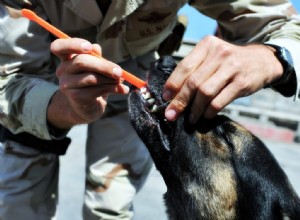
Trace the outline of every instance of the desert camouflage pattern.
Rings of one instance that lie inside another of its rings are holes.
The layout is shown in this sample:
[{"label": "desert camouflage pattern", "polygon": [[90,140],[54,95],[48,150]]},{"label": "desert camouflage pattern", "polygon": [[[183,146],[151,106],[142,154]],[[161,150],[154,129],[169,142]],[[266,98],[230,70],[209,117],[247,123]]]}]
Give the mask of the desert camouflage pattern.
[{"label": "desert camouflage pattern", "polygon": [[[46,108],[51,96],[57,90],[57,86],[51,82],[49,78],[54,77],[56,60],[48,50],[50,44],[54,39],[47,31],[24,18],[18,18],[18,9],[29,8],[45,19],[71,36],[85,38],[102,46],[104,57],[118,63],[133,58],[157,49],[161,41],[167,37],[175,24],[177,11],[185,4],[186,0],[153,0],[149,1],[137,0],[119,1],[113,0],[104,17],[95,0],[67,0],[63,1],[57,0],[49,1],[27,0],[2,0],[0,4],[0,66],[1,84],[0,105],[1,123],[14,132],[26,131],[44,139],[50,139],[46,124]],[[189,3],[205,15],[218,20],[222,35],[227,40],[239,44],[267,41],[287,47],[291,52],[294,58],[297,73],[300,72],[299,62],[300,58],[299,52],[300,30],[300,19],[290,2],[283,0],[269,1],[261,0],[240,0],[234,1],[194,0]]]},{"label": "desert camouflage pattern", "polygon": [[[38,25],[20,16],[20,9],[27,8],[32,10],[72,37],[80,37],[101,45],[103,54],[107,58],[133,73],[140,73],[139,77],[144,78],[149,64],[154,58],[153,53],[170,33],[177,21],[177,12],[188,1],[182,0],[134,0],[122,1],[112,0],[104,16],[96,0],[0,0],[0,123],[15,133],[27,132],[43,139],[51,139],[47,126],[46,114],[47,106],[52,96],[58,89],[55,74],[55,70],[59,60],[50,53],[49,46],[55,38]],[[92,219],[91,214],[101,216],[105,219],[130,219],[132,215],[131,198],[142,185],[150,169],[152,163],[146,149],[138,138],[125,143],[132,128],[129,121],[124,120],[122,129],[128,132],[114,130],[121,118],[127,115],[126,96],[112,96],[103,119],[92,124],[89,128],[89,135],[87,145],[87,185],[84,214]],[[267,42],[284,46],[290,51],[294,59],[297,74],[300,75],[300,18],[288,0],[239,0],[235,1],[221,0],[194,0],[188,3],[204,14],[218,20],[223,38],[237,44],[245,44],[255,42]],[[29,219],[49,219],[55,213],[57,178],[57,157],[53,155],[41,155],[20,144],[12,151],[5,142],[2,146],[0,154],[2,164],[2,158],[8,158],[7,148],[11,159],[5,164],[0,165],[0,190],[8,194],[0,198],[0,216],[5,219],[18,219],[13,211],[7,207],[11,205],[29,204],[22,209]],[[116,198],[112,201],[109,192],[120,194],[129,193],[128,201]],[[16,187],[25,194],[15,194],[6,187],[15,181]],[[4,178],[12,169],[16,176],[13,180]],[[109,133],[98,136],[100,127]],[[108,135],[114,132],[120,135],[119,139]],[[31,193],[27,191],[29,185],[36,186]],[[35,206],[37,200],[46,199],[39,206]],[[105,146],[102,138],[111,143],[110,147]],[[112,202],[119,205],[110,212]],[[39,175],[47,171],[53,177]],[[41,177],[43,185],[34,184]],[[112,216],[107,213],[118,214],[120,218]],[[36,191],[42,197],[36,200]],[[38,163],[51,160],[47,165]],[[36,211],[36,216],[31,215],[32,210]],[[114,175],[112,183],[108,180]],[[22,153],[20,162],[19,148]],[[91,158],[98,153],[98,158]],[[108,207],[105,214],[103,207]],[[199,22],[199,30],[203,26]],[[46,206],[49,212],[44,212]],[[115,148],[115,152],[110,151]],[[26,181],[21,180],[26,177]],[[97,212],[101,206],[101,211]]]},{"label": "desert camouflage pattern", "polygon": [[4,144],[0,143],[0,219],[3,220],[22,219],[45,220],[50,220],[55,214],[56,206],[58,198],[58,157],[53,154],[42,154],[38,151],[15,142],[11,141],[6,141]]},{"label": "desert camouflage pattern", "polygon": [[89,135],[87,146],[87,154],[86,158],[87,162],[86,191],[85,189],[83,216],[88,220],[100,219],[117,220],[130,220],[134,215],[134,211],[132,202],[137,192],[140,190],[153,167],[153,163],[151,158],[143,143],[138,137],[129,121],[128,112],[124,112],[111,117],[107,117],[90,124],[88,131]]}]

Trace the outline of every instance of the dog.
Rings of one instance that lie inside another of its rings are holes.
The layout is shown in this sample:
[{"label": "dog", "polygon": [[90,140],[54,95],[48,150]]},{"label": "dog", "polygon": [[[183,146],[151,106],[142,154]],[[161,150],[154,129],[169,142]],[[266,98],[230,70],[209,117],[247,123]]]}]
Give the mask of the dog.
[{"label": "dog", "polygon": [[253,219],[258,220],[300,219],[300,200],[290,183],[286,175],[274,157],[260,139],[226,116],[218,115],[212,119],[201,118],[195,125],[189,125],[187,118],[187,114],[183,114],[174,122],[167,121],[164,117],[164,110],[159,107],[167,104],[162,98],[163,86],[177,64],[170,55],[159,59],[149,70],[147,78],[148,83],[147,88],[132,91],[129,96],[129,113],[131,122],[137,133],[148,149],[158,170],[161,174],[167,186],[167,191],[164,195],[166,210],[169,219],[176,220],[197,220],[202,219],[209,220],[238,219],[242,220]]}]

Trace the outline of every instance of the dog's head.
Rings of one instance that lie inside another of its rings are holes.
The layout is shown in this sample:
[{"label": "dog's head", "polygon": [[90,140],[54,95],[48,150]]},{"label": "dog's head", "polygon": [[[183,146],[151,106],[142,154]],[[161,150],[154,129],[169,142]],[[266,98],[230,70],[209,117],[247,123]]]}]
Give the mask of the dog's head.
[{"label": "dog's head", "polygon": [[[162,99],[163,87],[166,81],[175,68],[176,64],[173,58],[169,56],[165,56],[156,61],[152,66],[148,73],[147,80],[147,87],[140,90],[136,90],[131,93],[129,97],[129,108],[130,118],[133,126],[149,150],[158,169],[165,175],[173,175],[173,179],[177,174],[176,164],[180,164],[179,169],[183,169],[182,165],[195,162],[190,158],[204,158],[202,154],[213,147],[221,149],[224,144],[224,138],[221,137],[225,129],[228,131],[230,127],[227,122],[231,122],[228,118],[223,116],[218,116],[210,120],[202,119],[195,125],[188,124],[187,116],[188,110],[177,119],[176,121],[172,122],[165,119],[164,115],[165,107],[169,104]],[[202,169],[202,162],[197,160],[199,169]],[[230,149],[227,146],[223,151],[227,153]],[[194,166],[187,165],[187,169]]]},{"label": "dog's head", "polygon": [[[197,125],[189,125],[185,119],[187,114],[182,114],[176,121],[172,122],[165,119],[164,114],[165,108],[158,108],[167,104],[162,98],[163,87],[166,81],[176,66],[176,64],[172,57],[164,57],[155,62],[148,73],[148,84],[146,89],[137,90],[132,92],[129,97],[129,108],[130,118],[134,127],[138,134],[145,144],[149,151],[168,188],[168,193],[165,195],[167,204],[177,200],[184,202],[188,200],[192,203],[191,207],[197,207],[200,209],[187,210],[185,205],[178,206],[178,212],[183,213],[182,218],[186,219],[188,213],[192,213],[196,216],[206,216],[197,212],[200,210],[210,210],[208,212],[218,213],[218,209],[222,210],[222,215],[230,217],[234,216],[234,212],[236,197],[236,184],[233,171],[230,160],[230,149],[226,144],[223,138],[220,137],[224,129],[231,129],[231,126],[226,126],[228,119],[224,117],[217,117],[209,122],[203,119]],[[202,201],[209,195],[213,195],[213,189],[218,192],[213,200]],[[168,212],[170,216],[178,216],[178,214],[172,214],[170,209]],[[210,216],[208,213],[207,217],[215,218],[218,215]],[[191,196],[196,198],[191,200]]]},{"label": "dog's head", "polygon": [[[147,83],[147,88],[143,88],[132,92],[129,97],[129,108],[130,118],[133,126],[149,150],[158,169],[167,175],[176,174],[174,167],[181,159],[185,161],[181,165],[187,163],[198,155],[198,158],[203,158],[200,154],[204,152],[200,149],[205,149],[205,146],[213,142],[215,146],[220,147],[224,141],[220,136],[225,127],[224,125],[230,120],[224,116],[219,116],[211,120],[201,119],[197,125],[190,125],[186,119],[188,111],[180,116],[176,121],[172,122],[165,119],[164,115],[165,107],[169,104],[162,99],[163,87],[166,81],[175,68],[176,64],[173,58],[169,56],[165,56],[156,61],[152,66],[148,73]],[[176,161],[171,162],[172,158]],[[186,155],[191,153],[194,155]],[[183,158],[186,156],[191,158]],[[226,151],[229,150],[227,146]]]},{"label": "dog's head", "polygon": [[[282,215],[286,213],[300,212],[300,208],[290,204],[296,204],[300,203],[286,176],[272,155],[261,141],[242,127],[228,118],[220,115],[208,120],[202,118],[194,125],[188,124],[186,118],[188,111],[184,113],[174,122],[167,121],[164,116],[165,108],[158,108],[167,104],[162,98],[163,87],[166,81],[176,66],[172,57],[163,57],[156,62],[148,72],[148,87],[134,91],[129,95],[129,113],[133,126],[149,151],[168,188],[165,198],[169,216],[172,219],[236,219],[237,215],[241,219],[253,218],[254,212],[258,219],[268,211],[273,215]],[[280,207],[278,213],[274,213],[273,207]]]},{"label": "dog's head", "polygon": [[[164,119],[164,110],[167,104],[162,98],[163,86],[166,81],[176,66],[175,61],[170,57],[165,57],[164,59],[160,59],[154,63],[151,69],[148,74],[148,84],[147,88],[142,88],[141,90],[137,90],[131,93],[129,99],[129,105],[130,117],[134,127],[143,140],[147,142],[155,142],[156,145],[159,143],[161,150],[166,151],[166,152],[170,150],[170,142],[172,138],[172,134],[174,123],[168,121]],[[149,146],[154,144],[154,143],[149,143]]]},{"label": "dog's head", "polygon": [[[194,125],[188,124],[186,118],[188,111],[180,116],[176,121],[172,122],[165,119],[164,115],[165,107],[160,109],[160,106],[166,106],[166,102],[162,98],[163,87],[166,81],[176,66],[176,64],[172,57],[167,56],[161,58],[155,63],[152,66],[148,73],[148,84],[146,89],[133,91],[130,95],[129,100],[129,111],[131,120],[134,128],[147,147],[153,159],[156,166],[161,173],[168,187],[173,187],[176,185],[189,184],[185,178],[199,178],[200,175],[202,184],[206,178],[210,178],[212,173],[219,172],[223,173],[220,177],[225,175],[229,179],[232,174],[228,175],[231,169],[229,166],[222,172],[222,164],[228,163],[228,158],[230,149],[226,145],[223,138],[219,137],[224,128],[229,129],[225,125],[228,119],[220,116],[209,121],[202,119],[198,124]],[[192,179],[188,180],[192,182],[200,180]],[[223,159],[218,161],[219,157],[224,157]],[[213,172],[207,171],[216,168]],[[211,156],[218,153],[217,157]],[[183,176],[183,174],[188,174],[188,176]],[[211,164],[211,168],[207,167]],[[207,180],[209,182],[213,180]]]}]

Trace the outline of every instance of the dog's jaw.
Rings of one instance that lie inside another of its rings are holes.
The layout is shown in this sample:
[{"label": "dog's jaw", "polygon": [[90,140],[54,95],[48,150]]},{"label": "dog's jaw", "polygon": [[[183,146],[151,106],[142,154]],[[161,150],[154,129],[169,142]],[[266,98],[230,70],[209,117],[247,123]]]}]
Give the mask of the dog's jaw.
[{"label": "dog's jaw", "polygon": [[[134,90],[129,96],[129,113],[132,120],[133,125],[141,138],[146,143],[154,139],[155,143],[161,143],[161,146],[151,146],[151,143],[147,144],[149,145],[149,150],[157,150],[159,149],[150,149],[151,148],[160,148],[159,150],[166,151],[170,151],[170,140],[172,137],[170,126],[173,126],[174,123],[167,121],[164,117],[164,108],[154,112],[147,104],[147,100],[144,99],[141,90]],[[148,85],[146,89],[151,96],[155,101],[156,106],[161,106],[167,103],[162,99],[163,86],[166,81],[176,66],[175,61],[170,57],[165,57],[154,64],[150,70],[151,74],[148,74]],[[144,133],[146,129],[147,133]]]},{"label": "dog's jaw", "polygon": [[[165,201],[168,207],[173,207],[181,203],[180,207],[168,210],[169,217],[177,220],[179,216],[185,219],[194,214],[195,219],[214,217],[209,215],[212,213],[217,216],[215,207],[221,207],[220,203],[216,202],[218,200],[217,195],[213,204],[209,202],[202,202],[204,194],[209,194],[209,192],[212,180],[210,175],[203,175],[200,180],[199,172],[206,173],[209,169],[213,170],[215,168],[206,166],[212,158],[206,154],[210,154],[210,148],[204,145],[199,149],[199,138],[195,136],[196,128],[189,125],[185,127],[185,114],[181,115],[175,122],[169,122],[164,119],[164,111],[160,111],[154,113],[148,108],[145,100],[142,96],[141,92],[137,90],[131,93],[129,99],[129,111],[131,120],[136,131],[147,147],[152,157],[157,168],[162,175],[169,191],[165,195]],[[147,89],[159,104],[165,103],[161,98],[164,84],[175,66],[169,63],[169,58],[163,58],[157,62],[149,72],[148,79],[148,87]],[[221,212],[229,212],[228,216],[234,216],[234,199],[227,204],[233,204],[230,210],[223,208]],[[209,210],[203,214],[198,210]],[[171,67],[167,72],[164,65]],[[184,204],[188,199],[190,206]],[[195,192],[199,196],[192,198]],[[200,127],[205,131],[206,125]],[[196,161],[190,158],[198,158]],[[206,135],[209,139],[210,134]],[[198,188],[193,190],[196,185]],[[202,184],[203,188],[199,188]]]},{"label": "dog's jaw", "polygon": [[[185,114],[181,115],[176,122],[169,123],[164,120],[164,111],[152,112],[146,105],[145,101],[139,91],[131,93],[129,99],[129,111],[132,124],[149,151],[157,168],[163,177],[168,189],[164,197],[167,208],[169,219],[175,220],[190,219],[188,220],[209,219],[257,219],[268,212],[268,219],[275,219],[269,216],[284,213],[292,219],[297,219],[300,215],[300,200],[290,186],[286,176],[262,142],[240,126],[226,117],[218,116],[211,120],[202,119],[194,126],[185,123]],[[165,103],[161,97],[164,83],[169,76],[164,70],[160,70],[157,65],[149,71],[148,88],[159,104]],[[275,204],[278,209],[277,214],[272,210]],[[163,64],[160,59],[159,64]]]},{"label": "dog's jaw", "polygon": [[[136,104],[132,107],[131,107],[129,111],[130,117],[135,119],[132,122],[132,123],[136,131],[141,138],[146,144],[149,150],[155,150],[170,151],[170,136],[164,133],[162,127],[169,122],[167,122],[160,120],[161,116],[160,113],[156,114],[151,113],[149,109],[145,105],[144,100],[138,92],[130,94],[129,98],[131,103],[132,102]],[[161,143],[161,146],[157,146],[157,143]],[[161,148],[159,149],[151,149],[153,148]]]}]

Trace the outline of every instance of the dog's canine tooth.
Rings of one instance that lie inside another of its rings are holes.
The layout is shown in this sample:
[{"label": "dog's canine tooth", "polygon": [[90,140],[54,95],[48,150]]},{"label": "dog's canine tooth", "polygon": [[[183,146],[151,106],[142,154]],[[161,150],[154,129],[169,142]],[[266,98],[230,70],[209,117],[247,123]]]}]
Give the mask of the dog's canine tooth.
[{"label": "dog's canine tooth", "polygon": [[145,94],[142,94],[142,97],[146,100],[147,100],[152,97],[151,96],[150,92],[146,92]]},{"label": "dog's canine tooth", "polygon": [[151,110],[151,113],[155,113],[159,110],[158,106],[154,104]]},{"label": "dog's canine tooth", "polygon": [[142,87],[140,90],[141,93],[144,94],[147,92],[147,88],[146,87]]},{"label": "dog's canine tooth", "polygon": [[153,105],[155,102],[156,101],[155,98],[149,98],[147,101],[148,106],[149,105]]}]

